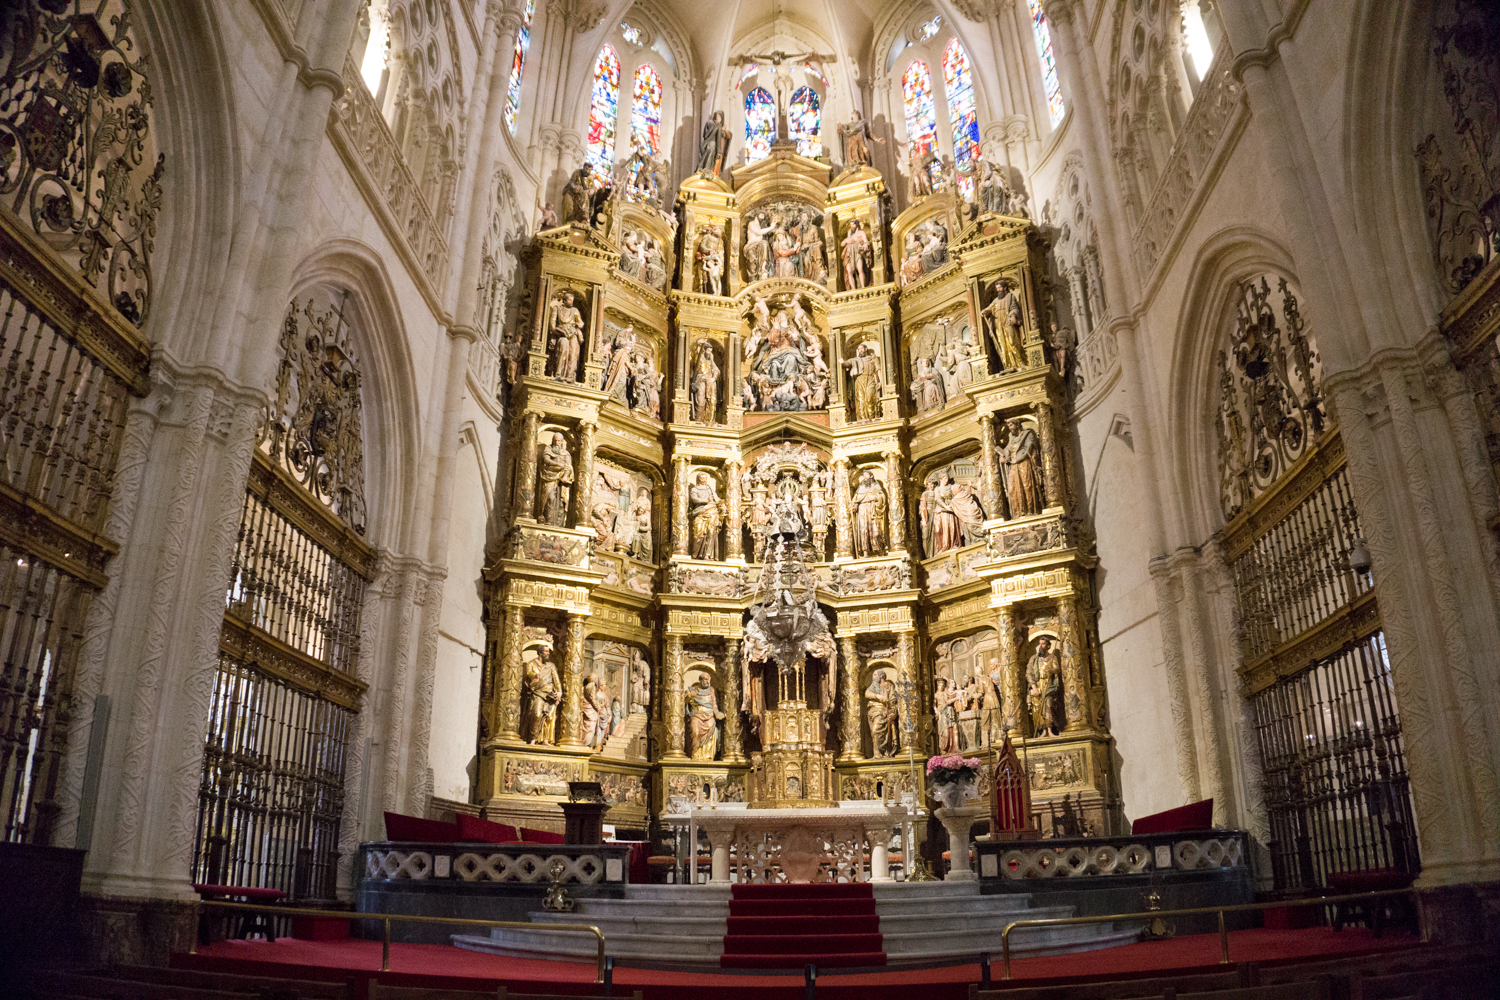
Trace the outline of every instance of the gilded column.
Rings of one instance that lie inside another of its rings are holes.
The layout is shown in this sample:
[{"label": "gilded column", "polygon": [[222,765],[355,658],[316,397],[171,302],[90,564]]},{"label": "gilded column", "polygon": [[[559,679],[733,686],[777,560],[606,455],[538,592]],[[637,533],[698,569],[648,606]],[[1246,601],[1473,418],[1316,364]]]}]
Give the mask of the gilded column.
[{"label": "gilded column", "polygon": [[851,502],[849,484],[849,464],[847,459],[839,458],[833,462],[835,489],[835,509],[836,557],[852,558]]},{"label": "gilded column", "polygon": [[995,414],[985,413],[980,416],[982,436],[982,467],[985,513],[989,518],[1001,518],[1003,509],[1001,502],[998,472],[998,453],[995,426]]},{"label": "gilded column", "polygon": [[589,508],[592,501],[594,456],[596,448],[596,423],[585,421],[580,424],[579,443],[579,451],[574,484],[574,527],[583,528],[590,524]]},{"label": "gilded column", "polygon": [[662,756],[667,759],[686,759],[683,711],[684,700],[683,683],[683,641],[681,635],[669,635],[667,639],[665,663],[666,671],[666,696],[664,700],[665,726],[668,736],[668,748]]},{"label": "gilded column", "polygon": [[1064,504],[1065,491],[1060,476],[1060,460],[1051,404],[1046,402],[1037,403],[1037,416],[1040,432],[1045,484],[1044,489],[1047,506]]},{"label": "gilded column", "polygon": [[842,749],[838,758],[840,762],[851,762],[859,760],[863,756],[861,744],[859,666],[856,637],[849,635],[841,637],[843,668]]},{"label": "gilded column", "polygon": [[725,639],[725,662],[721,709],[725,712],[724,727],[723,760],[727,762],[743,762],[745,758],[742,752],[740,666],[740,641],[738,635]]},{"label": "gilded column", "polygon": [[1065,732],[1085,731],[1090,728],[1088,668],[1088,653],[1081,645],[1078,624],[1079,615],[1077,597],[1063,597],[1059,603],[1060,665],[1062,676],[1066,725]]},{"label": "gilded column", "polygon": [[500,677],[500,702],[499,737],[509,739],[520,739],[520,707],[522,680],[522,657],[524,614],[523,608],[519,604],[507,603],[504,608],[503,647]]},{"label": "gilded column", "polygon": [[563,674],[562,719],[562,732],[559,744],[565,747],[580,747],[586,745],[580,737],[581,713],[581,692],[583,679],[585,615],[578,612],[568,612],[568,645]]},{"label": "gilded column", "polygon": [[537,439],[541,415],[534,411],[526,411],[521,424],[521,447],[517,465],[515,489],[516,501],[514,507],[517,518],[534,519],[537,464]]},{"label": "gilded column", "polygon": [[[915,658],[914,633],[909,631],[897,632],[897,667],[902,677],[909,678],[913,686],[914,695],[913,714],[913,738],[920,741],[921,735],[920,721],[930,708],[925,686],[916,667]],[[906,726],[909,720],[901,719],[901,738],[904,745],[907,739]],[[918,745],[916,753],[926,753],[926,748]]]},{"label": "gilded column", "polygon": [[905,491],[901,472],[899,451],[892,450],[884,453],[889,515],[889,542],[891,550],[902,550],[905,546],[905,530],[906,522]]},{"label": "gilded column", "polygon": [[741,504],[742,500],[740,482],[742,463],[735,461],[728,461],[725,466],[726,480],[725,486],[727,498],[727,534],[726,557],[730,560],[742,558],[742,517]]},{"label": "gilded column", "polygon": [[675,469],[673,495],[672,531],[673,549],[674,554],[684,556],[688,555],[689,549],[688,524],[688,486],[687,479],[688,465],[686,457],[678,457],[675,462]]},{"label": "gilded column", "polygon": [[1022,721],[1025,715],[1025,688],[1023,675],[1024,665],[1017,662],[1015,642],[1015,618],[1013,605],[1005,605],[998,609],[997,620],[997,630],[999,639],[998,658],[1003,680],[1003,712],[1005,728],[1019,737],[1024,731]]}]

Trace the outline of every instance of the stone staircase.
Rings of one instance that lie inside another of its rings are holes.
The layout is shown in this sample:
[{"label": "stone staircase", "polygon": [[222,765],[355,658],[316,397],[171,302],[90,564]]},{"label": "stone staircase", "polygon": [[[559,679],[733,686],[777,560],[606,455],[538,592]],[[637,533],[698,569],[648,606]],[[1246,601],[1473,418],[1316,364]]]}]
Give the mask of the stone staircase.
[{"label": "stone staircase", "polygon": [[[583,923],[597,925],[605,936],[607,953],[624,962],[718,968],[727,927],[730,893],[729,886],[630,885],[623,899],[580,900],[575,914],[532,911],[528,917],[534,924]],[[1003,929],[1012,920],[1073,916],[1072,906],[1033,907],[1027,894],[980,895],[977,882],[875,883],[874,892],[889,965],[969,958],[988,950],[998,963]],[[487,935],[453,935],[457,947],[503,955],[592,959],[597,949],[592,935],[522,931],[495,928]],[[1012,956],[1051,954],[1099,949],[1136,941],[1139,928],[1119,930],[1108,924],[1096,924],[1012,931]]]},{"label": "stone staircase", "polygon": [[619,730],[609,737],[600,752],[613,758],[645,757],[645,739],[648,715],[644,712],[635,712],[625,717]]}]

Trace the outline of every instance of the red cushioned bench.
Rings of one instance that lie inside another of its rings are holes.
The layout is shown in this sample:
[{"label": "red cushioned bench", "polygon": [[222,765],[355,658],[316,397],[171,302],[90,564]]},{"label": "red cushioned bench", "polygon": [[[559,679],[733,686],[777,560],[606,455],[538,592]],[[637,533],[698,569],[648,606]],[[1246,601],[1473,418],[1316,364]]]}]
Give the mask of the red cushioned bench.
[{"label": "red cushioned bench", "polygon": [[[284,891],[272,888],[202,884],[192,884],[195,891],[203,901],[223,901],[261,905],[270,905],[280,902],[286,895]],[[269,916],[261,911],[248,911],[239,916],[239,938],[243,939],[258,931],[263,932],[269,942],[275,942],[276,938],[273,924]],[[198,932],[200,943],[210,944],[206,912],[200,915]]]}]

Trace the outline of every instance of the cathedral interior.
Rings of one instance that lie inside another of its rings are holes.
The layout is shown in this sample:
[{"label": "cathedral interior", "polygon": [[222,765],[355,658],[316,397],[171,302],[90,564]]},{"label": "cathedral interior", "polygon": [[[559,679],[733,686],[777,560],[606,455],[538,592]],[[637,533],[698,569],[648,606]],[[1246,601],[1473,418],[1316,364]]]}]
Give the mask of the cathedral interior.
[{"label": "cathedral interior", "polygon": [[275,888],[303,901],[350,899],[361,844],[385,838],[383,814],[475,818],[560,833],[571,783],[597,782],[613,830],[659,843],[665,817],[698,804],[927,803],[930,756],[1024,760],[1031,832],[1042,839],[1123,836],[1138,817],[1211,798],[1214,828],[1246,830],[1259,893],[1319,892],[1336,873],[1378,868],[1500,899],[1500,19],[1480,0],[1403,4],[1313,0],[856,0],[818,5],[657,0],[19,0],[0,13],[0,800],[4,846],[76,851],[90,938],[148,956],[161,913],[182,923],[194,883]]}]

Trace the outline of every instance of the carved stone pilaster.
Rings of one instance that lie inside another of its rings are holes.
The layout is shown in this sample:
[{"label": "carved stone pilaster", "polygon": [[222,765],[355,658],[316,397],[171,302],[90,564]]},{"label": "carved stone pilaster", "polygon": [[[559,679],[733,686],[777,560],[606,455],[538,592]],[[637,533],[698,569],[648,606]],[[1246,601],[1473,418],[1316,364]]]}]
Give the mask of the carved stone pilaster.
[{"label": "carved stone pilaster", "polygon": [[1025,691],[1022,666],[1016,656],[1014,605],[1006,605],[998,609],[996,627],[998,635],[998,660],[1002,675],[1002,690],[1004,725],[1007,730],[1020,734],[1025,700]]},{"label": "carved stone pilaster", "polygon": [[1091,727],[1088,673],[1088,652],[1080,641],[1078,606],[1076,598],[1066,597],[1058,602],[1059,615],[1060,653],[1066,725],[1065,731],[1072,732],[1087,730]]},{"label": "carved stone pilaster", "polygon": [[1061,481],[1061,466],[1052,408],[1049,402],[1037,403],[1037,417],[1042,450],[1044,481],[1044,506],[1065,505],[1065,490]]},{"label": "carved stone pilaster", "polygon": [[574,526],[581,528],[590,524],[589,507],[592,498],[594,473],[593,468],[596,445],[596,425],[592,422],[586,421],[580,424],[579,443],[579,452],[574,489]]},{"label": "carved stone pilaster", "polygon": [[727,505],[726,557],[731,560],[743,558],[742,535],[742,520],[740,478],[743,464],[737,461],[730,461],[725,464]]},{"label": "carved stone pilaster", "polygon": [[684,696],[683,685],[684,653],[682,636],[672,635],[667,637],[665,663],[665,674],[666,696],[664,706],[666,717],[664,721],[668,736],[668,748],[662,757],[672,759],[686,759],[685,744],[685,730],[683,714]]},{"label": "carved stone pilaster", "polygon": [[892,450],[883,454],[885,466],[889,508],[889,542],[891,551],[903,550],[905,546],[905,530],[906,522],[905,491],[902,484],[899,451]]},{"label": "carved stone pilaster", "polygon": [[[897,646],[896,665],[901,677],[910,679],[916,693],[914,705],[914,721],[919,720],[928,710],[929,703],[927,688],[917,670],[914,637],[914,633],[909,631],[897,632]],[[915,747],[916,753],[926,753],[928,748],[921,745],[920,725],[913,732],[913,740],[920,744]],[[903,745],[907,737],[904,727],[902,733]]]},{"label": "carved stone pilaster", "polygon": [[533,411],[529,411],[524,414],[521,424],[521,448],[518,460],[515,489],[517,497],[515,508],[518,518],[534,519],[537,465],[537,437],[541,415]]},{"label": "carved stone pilaster", "polygon": [[568,747],[577,747],[586,745],[580,737],[582,676],[583,678],[585,616],[571,611],[567,616],[568,634],[566,658],[564,662],[562,704],[562,734],[559,744]]},{"label": "carved stone pilaster", "polygon": [[833,462],[835,486],[835,507],[836,557],[852,558],[852,532],[851,501],[849,479],[849,463],[847,459],[840,458]]},{"label": "carved stone pilaster", "polygon": [[524,613],[520,605],[506,604],[504,608],[503,647],[500,667],[498,736],[508,739],[520,739],[520,707],[522,680],[522,657]]},{"label": "carved stone pilaster", "polygon": [[738,636],[726,638],[725,649],[725,663],[722,687],[722,706],[725,715],[723,735],[724,739],[722,759],[727,762],[736,763],[745,761],[742,747],[740,671],[740,646]]},{"label": "carved stone pilaster", "polygon": [[980,414],[982,454],[982,470],[985,513],[990,517],[1000,517],[1002,510],[998,470],[998,450],[994,425],[995,417],[993,413]]},{"label": "carved stone pilaster", "polygon": [[672,528],[673,550],[674,554],[684,556],[688,555],[689,549],[688,520],[688,464],[686,458],[680,457],[676,460],[673,489]]},{"label": "carved stone pilaster", "polygon": [[859,664],[856,636],[848,635],[840,638],[843,678],[841,728],[842,749],[838,758],[839,762],[852,762],[862,758],[861,747]]}]

